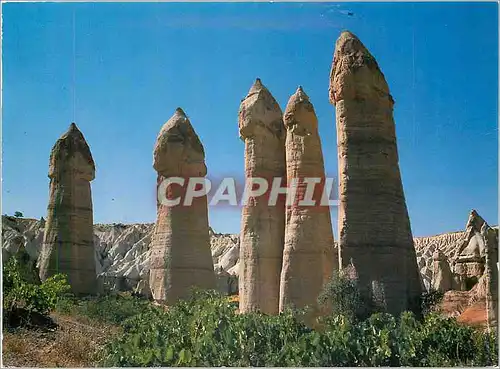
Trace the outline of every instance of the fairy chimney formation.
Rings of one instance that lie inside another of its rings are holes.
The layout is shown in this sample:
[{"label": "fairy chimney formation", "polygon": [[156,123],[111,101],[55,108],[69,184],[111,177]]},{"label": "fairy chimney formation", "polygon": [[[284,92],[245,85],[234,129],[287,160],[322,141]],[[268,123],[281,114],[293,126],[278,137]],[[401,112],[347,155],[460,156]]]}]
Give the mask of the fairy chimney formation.
[{"label": "fairy chimney formation", "polygon": [[[488,327],[496,326],[498,317],[498,229],[491,228],[483,218],[478,214],[476,210],[471,210],[467,223],[464,237],[459,242],[453,258],[453,262],[454,266],[453,271],[456,284],[455,289],[463,291],[477,289],[477,298],[485,298],[487,317],[487,321]],[[476,289],[476,283],[480,287]]]},{"label": "fairy chimney formation", "polygon": [[498,326],[498,240],[498,229],[494,229],[488,226],[488,225],[485,221],[481,228],[481,234],[485,241],[485,269],[484,278],[486,278],[486,287],[487,285],[486,298],[487,324],[489,330],[490,328]]},{"label": "fairy chimney formation", "polygon": [[443,252],[438,249],[437,248],[433,255],[433,269],[432,284],[432,288],[437,291],[445,292],[453,289],[453,273],[451,269],[446,256]]},{"label": "fairy chimney formation", "polygon": [[277,102],[265,86],[257,79],[241,103],[239,111],[239,136],[245,143],[245,172],[246,184],[250,183],[249,179],[257,177],[265,179],[269,187],[265,194],[259,196],[249,197],[247,204],[242,209],[240,244],[239,308],[241,312],[258,311],[269,314],[274,314],[278,312],[279,304],[279,289],[283,250],[285,219],[284,202],[280,196],[275,205],[270,205],[268,201],[270,189],[274,178],[282,178],[281,184],[285,186],[285,150],[284,143],[285,131],[282,118],[282,112]]},{"label": "fairy chimney formation", "polygon": [[[207,172],[203,147],[189,120],[179,107],[175,113],[163,126],[157,138],[153,155],[153,167],[158,172],[157,185],[158,194],[157,217],[151,248],[152,252],[149,284],[153,298],[157,301],[170,305],[189,297],[192,288],[215,289],[215,273],[210,248],[207,201],[206,194],[191,198],[188,183],[191,178],[204,178]],[[173,176],[184,180],[183,184],[167,183]],[[201,184],[191,189],[200,190]]]},{"label": "fairy chimney formation", "polygon": [[[359,275],[360,289],[365,296],[375,298],[375,293],[382,297],[382,306],[387,312],[397,314],[406,310],[418,311],[418,297],[421,291],[417,262],[399,168],[393,109],[394,102],[385,79],[375,59],[356,36],[347,31],[342,33],[336,43],[330,78],[330,101],[336,108],[337,139],[339,164],[339,241],[343,263],[352,261]],[[376,284],[377,291],[372,290]]]},{"label": "fairy chimney formation", "polygon": [[73,122],[68,131],[59,138],[51,151],[48,175],[50,179],[49,202],[43,243],[39,259],[40,277],[42,281],[55,274],[62,273],[66,275],[74,293],[78,295],[93,294],[97,292],[97,284],[93,237],[93,214],[90,181],[95,178],[95,165],[89,147],[82,134]]},{"label": "fairy chimney formation", "polygon": [[[297,180],[295,198],[293,203],[287,203],[285,237],[280,289],[280,312],[287,306],[302,308],[306,306],[315,307],[319,295],[323,287],[330,279],[334,270],[338,270],[338,252],[335,252],[330,212],[328,202],[322,202],[325,182],[325,176],[323,156],[318,130],[318,121],[313,106],[300,86],[289,99],[284,115],[284,122],[286,130],[286,158],[288,183]],[[319,184],[314,182],[320,180]]]}]

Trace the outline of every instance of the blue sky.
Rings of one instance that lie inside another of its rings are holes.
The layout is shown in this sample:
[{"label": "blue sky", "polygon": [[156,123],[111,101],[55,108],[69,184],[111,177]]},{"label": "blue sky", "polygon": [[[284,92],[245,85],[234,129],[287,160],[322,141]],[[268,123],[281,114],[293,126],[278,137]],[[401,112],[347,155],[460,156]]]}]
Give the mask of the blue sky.
[{"label": "blue sky", "polygon": [[[318,117],[327,173],[337,176],[335,111],[328,101],[329,75],[335,40],[345,28],[356,34],[374,55],[386,77],[395,101],[395,117],[402,177],[414,235],[421,236],[462,229],[473,207],[491,224],[498,224],[498,11],[496,3],[320,3],[313,4],[285,3],[210,4],[126,3],[9,3],[3,5],[3,112],[2,123],[3,155],[2,214],[19,210],[29,217],[45,217],[48,198],[48,162],[50,150],[59,136],[75,121],[86,137],[96,163],[96,178],[92,183],[95,222],[153,222],[156,216],[156,174],[152,167],[152,150],[158,131],[179,105],[185,110],[205,146],[207,165],[211,176],[243,176],[243,143],[238,137],[237,114],[240,103],[256,77],[260,77],[284,109],[289,96],[301,85],[310,97]],[[217,232],[238,232],[240,225],[239,209],[210,208],[210,223]],[[336,210],[332,208],[333,222],[336,230]]]}]

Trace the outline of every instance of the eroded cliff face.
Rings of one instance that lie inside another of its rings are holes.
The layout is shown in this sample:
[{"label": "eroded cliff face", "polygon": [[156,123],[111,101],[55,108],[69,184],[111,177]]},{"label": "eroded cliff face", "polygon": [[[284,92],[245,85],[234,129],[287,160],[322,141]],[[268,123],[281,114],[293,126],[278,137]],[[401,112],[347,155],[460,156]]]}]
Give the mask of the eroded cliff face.
[{"label": "eroded cliff face", "polygon": [[[154,230],[154,223],[140,223],[136,224],[95,224],[93,228],[94,252],[93,258],[100,292],[125,291],[131,291],[150,297],[151,293],[149,289],[149,278],[151,255],[150,245]],[[2,216],[2,256],[4,262],[21,248],[25,248],[32,261],[37,262],[42,247],[45,224],[45,220]],[[239,241],[239,236],[234,234],[218,234],[209,229],[210,248],[217,281],[217,288],[220,292],[230,294],[238,293]]]}]

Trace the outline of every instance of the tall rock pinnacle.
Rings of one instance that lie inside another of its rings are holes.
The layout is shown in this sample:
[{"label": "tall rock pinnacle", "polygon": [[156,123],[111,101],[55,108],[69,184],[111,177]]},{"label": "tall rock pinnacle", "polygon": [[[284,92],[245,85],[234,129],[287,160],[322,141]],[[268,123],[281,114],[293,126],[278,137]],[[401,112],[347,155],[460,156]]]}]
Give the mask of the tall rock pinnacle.
[{"label": "tall rock pinnacle", "polygon": [[[207,195],[194,197],[191,204],[185,204],[187,184],[191,177],[202,178],[207,174],[204,149],[189,120],[182,109],[178,108],[175,113],[164,125],[161,129],[154,148],[153,159],[153,166],[158,174],[158,192],[163,191],[166,198],[170,200],[180,199],[180,203],[173,206],[158,202],[156,226],[151,245],[152,252],[149,284],[154,299],[170,305],[175,303],[180,299],[188,298],[192,287],[207,289],[215,288],[215,276],[210,247],[207,202]],[[172,184],[165,188],[162,184],[171,177],[179,177],[185,180],[184,185]]]},{"label": "tall rock pinnacle", "polygon": [[73,293],[81,295],[97,293],[97,284],[93,237],[93,215],[90,183],[95,177],[95,165],[89,147],[82,134],[73,122],[67,131],[56,142],[51,152],[49,166],[50,185],[48,210],[43,243],[39,259],[40,277],[42,281],[57,273],[67,274]]},{"label": "tall rock pinnacle", "polygon": [[[274,314],[278,312],[280,274],[282,263],[285,218],[284,209],[284,201],[278,200],[275,206],[268,204],[268,192],[264,196],[250,197],[247,205],[243,207],[242,212],[240,242],[240,274],[239,279],[240,311],[245,312],[258,310],[268,314]],[[239,107],[239,134],[245,143],[245,176],[248,183],[249,178],[258,177],[266,179],[270,189],[274,177],[282,178],[282,185],[285,185],[285,162],[284,129],[281,110],[278,103],[258,78]]]},{"label": "tall rock pinnacle", "polygon": [[387,83],[374,58],[356,36],[349,32],[342,32],[336,43],[330,78],[330,101],[336,108],[337,139],[339,163],[339,242],[344,265],[351,261],[357,270],[361,292],[379,301],[388,312],[396,314],[405,310],[419,311],[417,300],[421,290],[416,257],[399,168],[393,109],[394,102],[390,94]]},{"label": "tall rock pinnacle", "polygon": [[[321,204],[323,189],[325,182],[324,162],[318,128],[318,121],[313,107],[303,89],[299,87],[294,95],[290,96],[284,115],[284,123],[287,131],[286,138],[286,154],[287,174],[288,182],[293,179],[298,180],[296,198],[292,205],[287,205],[287,214],[282,271],[280,289],[280,312],[288,305],[298,308],[303,308],[307,305],[316,307],[316,301],[323,287],[331,277],[334,270],[338,270],[338,253],[334,247],[334,242],[330,212],[328,204]],[[320,183],[315,185],[311,198],[314,204],[305,202],[309,197],[307,193],[307,178],[319,179]]]}]

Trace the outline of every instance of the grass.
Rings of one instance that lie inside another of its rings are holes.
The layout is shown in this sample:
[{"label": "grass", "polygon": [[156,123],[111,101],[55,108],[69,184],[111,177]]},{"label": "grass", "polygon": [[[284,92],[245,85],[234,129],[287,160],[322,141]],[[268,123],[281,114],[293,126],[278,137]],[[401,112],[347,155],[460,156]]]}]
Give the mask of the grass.
[{"label": "grass", "polygon": [[3,361],[5,366],[34,367],[91,367],[101,360],[103,355],[102,346],[115,334],[120,332],[119,328],[89,320],[85,323],[81,322],[81,317],[65,316],[56,313],[51,316],[59,326],[55,332],[46,332],[22,328],[11,331],[4,330],[3,349]]}]

